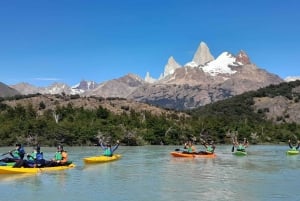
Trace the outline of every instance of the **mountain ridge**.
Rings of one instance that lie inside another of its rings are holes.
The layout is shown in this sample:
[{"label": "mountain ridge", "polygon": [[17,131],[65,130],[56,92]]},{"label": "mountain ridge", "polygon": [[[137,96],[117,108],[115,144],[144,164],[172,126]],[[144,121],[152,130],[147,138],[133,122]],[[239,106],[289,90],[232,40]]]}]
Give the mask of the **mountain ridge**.
[{"label": "mountain ridge", "polygon": [[[62,83],[55,83],[48,87],[33,89],[25,89],[26,85],[22,84],[23,88],[17,85],[11,86],[24,94],[30,91],[45,94],[78,94],[81,96],[93,96],[126,98],[135,100],[173,109],[188,109],[197,107],[234,96],[250,90],[255,90],[273,84],[277,84],[284,81],[278,76],[268,72],[251,63],[250,59],[246,52],[241,50],[236,56],[227,51],[222,52],[215,60],[207,45],[202,41],[194,54],[193,60],[182,66],[178,63],[174,57],[170,56],[166,65],[164,71],[158,79],[153,79],[148,71],[144,80],[137,75],[133,74],[128,74],[122,77],[114,79],[101,83],[96,83],[92,81],[86,81],[82,80],[80,84],[70,87]],[[89,83],[93,83],[92,88],[88,88]]]}]

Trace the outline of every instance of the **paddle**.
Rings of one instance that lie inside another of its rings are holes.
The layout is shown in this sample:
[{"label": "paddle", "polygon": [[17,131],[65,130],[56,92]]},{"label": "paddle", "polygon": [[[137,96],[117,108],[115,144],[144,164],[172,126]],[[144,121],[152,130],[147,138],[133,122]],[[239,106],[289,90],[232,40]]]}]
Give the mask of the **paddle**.
[{"label": "paddle", "polygon": [[233,144],[232,149],[231,151],[234,152],[234,146]]},{"label": "paddle", "polygon": [[11,150],[11,151],[4,153],[0,156],[2,156],[6,155],[12,152],[13,151],[15,150]]}]

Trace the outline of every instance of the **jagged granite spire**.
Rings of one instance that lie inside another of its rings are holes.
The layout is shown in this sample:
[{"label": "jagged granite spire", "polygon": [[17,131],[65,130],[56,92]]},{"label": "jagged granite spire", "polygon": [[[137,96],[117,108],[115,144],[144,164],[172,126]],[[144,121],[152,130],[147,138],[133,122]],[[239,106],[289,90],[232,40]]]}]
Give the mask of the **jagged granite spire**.
[{"label": "jagged granite spire", "polygon": [[250,60],[247,54],[247,53],[242,50],[241,49],[239,53],[238,53],[236,57],[236,61],[242,63],[243,65],[247,64],[251,64]]},{"label": "jagged granite spire", "polygon": [[145,81],[149,83],[153,83],[157,80],[151,77],[149,72],[147,72],[145,77]]},{"label": "jagged granite spire", "polygon": [[214,57],[212,56],[208,47],[204,42],[201,42],[195,54],[194,53],[193,62],[194,62],[199,65],[202,65],[210,61],[214,60]]},{"label": "jagged granite spire", "polygon": [[168,60],[168,62],[165,66],[164,75],[162,76],[166,77],[166,76],[174,73],[176,69],[181,67],[181,65],[177,63],[175,59],[174,59],[172,55]]}]

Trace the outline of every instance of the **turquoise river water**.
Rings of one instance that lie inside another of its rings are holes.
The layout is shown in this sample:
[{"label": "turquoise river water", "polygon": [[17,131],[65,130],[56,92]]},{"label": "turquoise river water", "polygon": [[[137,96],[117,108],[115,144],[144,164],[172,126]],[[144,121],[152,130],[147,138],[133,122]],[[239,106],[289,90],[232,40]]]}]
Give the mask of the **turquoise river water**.
[{"label": "turquoise river water", "polygon": [[[229,201],[292,200],[300,200],[300,191],[299,187],[300,175],[300,156],[287,156],[285,152],[289,146],[263,145],[257,145],[248,147],[248,156],[241,157],[232,155],[230,146],[217,146],[215,159],[200,159],[174,158],[169,153],[179,147],[171,146],[153,146],[131,147],[120,146],[116,153],[122,154],[122,159],[110,163],[91,165],[85,165],[82,160],[84,157],[93,156],[101,153],[99,147],[65,147],[69,154],[70,159],[76,164],[75,168],[62,171],[32,175],[23,174],[19,175],[0,175],[0,187],[1,191],[0,200],[19,201],[97,201],[103,200],[110,201],[191,201],[198,200]],[[56,148],[42,148],[45,158],[51,158]],[[4,153],[12,147],[1,147],[0,153]],[[31,151],[30,147],[26,149],[27,153]]]}]

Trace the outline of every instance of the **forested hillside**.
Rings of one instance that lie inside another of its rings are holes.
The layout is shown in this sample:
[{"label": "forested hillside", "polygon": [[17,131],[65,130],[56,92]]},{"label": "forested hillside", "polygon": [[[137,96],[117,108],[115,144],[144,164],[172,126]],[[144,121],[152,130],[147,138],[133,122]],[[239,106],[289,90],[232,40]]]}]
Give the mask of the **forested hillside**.
[{"label": "forested hillside", "polygon": [[[230,143],[231,137],[236,134],[240,138],[247,137],[251,143],[274,143],[285,142],[289,139],[295,140],[300,138],[300,130],[298,121],[300,90],[300,81],[271,85],[271,86],[255,91],[242,94],[229,99],[211,104],[189,111],[181,112],[164,109],[145,104],[123,99],[106,99],[94,97],[82,98],[78,96],[58,95],[51,95],[47,96],[38,94],[25,96],[19,96],[8,99],[1,99],[0,108],[0,146],[12,145],[17,142],[27,145],[41,144],[43,146],[54,146],[59,143],[67,145],[93,145],[98,143],[99,139],[106,141],[114,142],[118,139],[125,145],[166,144],[183,144],[186,140],[191,139],[200,144],[200,138],[206,140],[213,140],[219,143]],[[279,96],[281,103],[277,102]]]},{"label": "forested hillside", "polygon": [[[226,132],[228,137],[237,134],[241,137],[247,137],[254,143],[271,142],[276,143],[281,141],[285,142],[290,138],[295,140],[300,138],[300,132],[299,119],[297,117],[300,111],[299,105],[300,93],[300,81],[293,81],[295,82],[283,83],[276,85],[272,85],[258,90],[245,93],[226,100],[204,106],[189,112],[190,114],[204,123],[206,129],[213,133],[221,138]],[[263,99],[267,99],[269,103],[261,105],[261,101]],[[276,111],[279,107],[281,110],[270,115],[270,111]],[[284,100],[284,104],[282,102],[274,101],[279,99]]]}]

